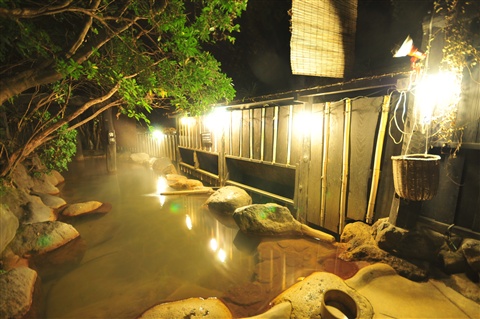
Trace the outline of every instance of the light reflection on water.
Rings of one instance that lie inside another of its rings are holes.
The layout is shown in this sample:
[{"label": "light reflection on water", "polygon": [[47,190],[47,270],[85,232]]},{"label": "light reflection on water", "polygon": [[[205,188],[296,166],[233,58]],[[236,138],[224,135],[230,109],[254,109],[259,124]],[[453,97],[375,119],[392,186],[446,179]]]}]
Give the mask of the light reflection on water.
[{"label": "light reflection on water", "polygon": [[[46,317],[51,318],[134,318],[152,305],[166,301],[195,297],[222,297],[230,287],[240,285],[251,280],[253,268],[253,258],[250,252],[240,251],[233,243],[238,231],[237,226],[223,224],[201,206],[209,195],[181,196],[158,196],[158,178],[149,168],[120,163],[117,175],[107,175],[103,158],[73,164],[69,172],[64,173],[66,180],[60,195],[69,203],[93,200],[112,203],[113,210],[101,218],[90,219],[86,218],[67,220],[77,228],[88,247],[82,262],[71,272],[49,283],[50,288],[46,302]],[[211,244],[212,240],[217,242],[214,250]]]}]

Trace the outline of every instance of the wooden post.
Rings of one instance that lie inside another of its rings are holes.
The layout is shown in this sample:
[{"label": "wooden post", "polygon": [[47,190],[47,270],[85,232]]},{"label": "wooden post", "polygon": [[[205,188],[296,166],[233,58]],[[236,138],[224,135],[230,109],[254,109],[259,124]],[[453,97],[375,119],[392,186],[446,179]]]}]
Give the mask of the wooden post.
[{"label": "wooden post", "polygon": [[330,102],[326,102],[324,109],[324,131],[323,138],[324,136],[323,149],[322,176],[321,177],[321,194],[320,215],[320,226],[324,227],[325,225],[326,204],[327,182],[328,155],[329,140],[330,132]]},{"label": "wooden post", "polygon": [[117,168],[116,165],[116,138],[115,131],[113,123],[112,109],[108,108],[105,112],[105,116],[104,120],[107,133],[106,161],[107,169],[107,173],[116,173]]},{"label": "wooden post", "polygon": [[381,159],[382,157],[384,141],[390,106],[390,95],[384,97],[382,107],[382,111],[380,123],[379,132],[377,138],[374,161],[372,181],[368,205],[366,218],[366,222],[370,224],[373,222],[374,214],[374,207],[378,189],[378,185],[380,177]]},{"label": "wooden post", "polygon": [[344,133],[343,150],[342,163],[343,161],[342,169],[341,190],[340,197],[339,220],[339,226],[338,232],[341,234],[345,225],[346,212],[347,196],[348,179],[349,173],[350,141],[351,121],[351,100],[346,98],[345,103],[345,116]]}]

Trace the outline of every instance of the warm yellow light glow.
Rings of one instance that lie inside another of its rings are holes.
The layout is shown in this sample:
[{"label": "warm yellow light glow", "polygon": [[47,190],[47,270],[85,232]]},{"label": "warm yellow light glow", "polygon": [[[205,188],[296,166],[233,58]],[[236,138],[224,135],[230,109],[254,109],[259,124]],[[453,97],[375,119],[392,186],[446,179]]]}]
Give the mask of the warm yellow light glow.
[{"label": "warm yellow light glow", "polygon": [[161,140],[164,136],[164,134],[159,130],[154,130],[152,133],[153,138],[157,140]]},{"label": "warm yellow light glow", "polygon": [[312,129],[315,124],[315,118],[311,112],[306,111],[302,111],[300,112],[294,116],[294,121],[293,126],[295,131],[299,132],[303,135],[306,135],[310,133]]},{"label": "warm yellow light glow", "polygon": [[461,87],[461,82],[462,78],[461,74],[443,71],[437,74],[425,74],[417,85],[415,91],[415,105],[417,112],[418,122],[423,125],[430,124],[434,118],[444,117],[451,108],[456,106],[460,99]]},{"label": "warm yellow light glow", "polygon": [[216,107],[207,115],[206,115],[204,119],[204,123],[206,127],[209,131],[217,131],[223,128],[227,122],[228,118],[228,113],[225,108],[226,107]]},{"label": "warm yellow light glow", "polygon": [[225,262],[227,256],[226,252],[222,249],[219,249],[217,254],[217,258],[222,262]]},{"label": "warm yellow light glow", "polygon": [[180,120],[181,124],[183,125],[192,126],[194,125],[196,121],[194,117],[182,117]]},{"label": "warm yellow light glow", "polygon": [[168,187],[168,183],[165,177],[164,176],[160,176],[157,180],[157,194],[164,192],[167,188]]},{"label": "warm yellow light glow", "polygon": [[186,215],[186,225],[189,230],[191,230],[193,227],[191,217],[188,215]]},{"label": "warm yellow light glow", "polygon": [[218,243],[216,239],[214,238],[212,238],[209,243],[209,246],[211,250],[215,252],[216,250],[217,252],[218,247]]}]

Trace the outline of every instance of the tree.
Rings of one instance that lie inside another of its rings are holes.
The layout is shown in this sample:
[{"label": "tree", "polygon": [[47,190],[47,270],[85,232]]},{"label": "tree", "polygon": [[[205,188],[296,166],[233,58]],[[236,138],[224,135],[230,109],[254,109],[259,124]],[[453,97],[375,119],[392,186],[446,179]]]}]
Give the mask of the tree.
[{"label": "tree", "polygon": [[[220,63],[202,46],[224,40],[234,42],[233,33],[240,30],[235,21],[246,8],[247,0],[191,0],[186,2],[179,0],[126,0],[116,1],[100,0],[12,1],[0,0],[0,113],[4,121],[0,126],[0,177],[6,177],[18,163],[50,142],[97,116],[108,108],[115,107],[122,113],[148,123],[147,114],[154,108],[168,108],[173,106],[177,111],[198,114],[204,112],[211,104],[233,99],[235,93],[231,81],[220,69]],[[83,116],[87,110],[91,111],[89,116]]]}]

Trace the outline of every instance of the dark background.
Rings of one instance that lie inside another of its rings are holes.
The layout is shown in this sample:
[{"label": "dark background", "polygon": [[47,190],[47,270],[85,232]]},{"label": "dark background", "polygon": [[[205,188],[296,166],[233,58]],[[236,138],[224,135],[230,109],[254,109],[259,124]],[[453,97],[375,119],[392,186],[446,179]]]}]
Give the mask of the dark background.
[{"label": "dark background", "polygon": [[[219,43],[208,48],[222,64],[222,69],[233,81],[237,93],[236,100],[283,92],[344,81],[349,79],[338,79],[292,75],[290,64],[290,27],[292,0],[249,0],[247,10],[238,21],[242,30],[236,36],[236,44]],[[420,48],[422,37],[422,23],[433,7],[433,0],[358,0],[357,29],[354,69],[349,78],[357,78],[409,70],[410,64],[409,58],[392,58],[392,50],[403,42],[408,35],[412,37],[416,46]]]}]

